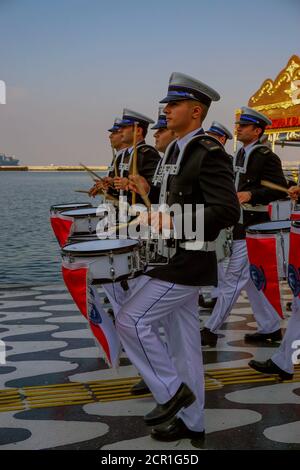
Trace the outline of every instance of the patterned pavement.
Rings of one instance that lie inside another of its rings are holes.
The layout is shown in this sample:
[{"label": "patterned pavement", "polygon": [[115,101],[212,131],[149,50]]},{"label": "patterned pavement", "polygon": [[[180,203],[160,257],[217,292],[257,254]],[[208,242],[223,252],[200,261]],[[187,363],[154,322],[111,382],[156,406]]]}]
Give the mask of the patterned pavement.
[{"label": "patterned pavement", "polygon": [[[164,450],[194,450],[188,439],[170,443],[159,443],[149,438],[149,430],[144,424],[143,415],[154,407],[152,397],[134,398],[128,392],[138,373],[123,353],[119,370],[112,370],[108,368],[83,318],[63,286],[57,284],[36,286],[17,286],[7,285],[0,288],[0,337],[6,346],[6,364],[0,364],[0,449],[88,449],[127,450],[147,449]],[[243,343],[244,332],[255,331],[255,325],[247,299],[241,295],[223,329],[216,348],[205,348],[203,352],[206,372],[206,440],[203,449],[300,449],[300,370],[296,373],[294,381],[279,382],[276,378],[259,375],[247,367],[248,361],[254,357],[259,360],[270,358],[275,349],[274,345],[254,346]],[[201,310],[200,317],[203,322],[209,313]],[[284,289],[284,298],[289,299],[289,290]],[[281,325],[286,326],[287,318]]]}]

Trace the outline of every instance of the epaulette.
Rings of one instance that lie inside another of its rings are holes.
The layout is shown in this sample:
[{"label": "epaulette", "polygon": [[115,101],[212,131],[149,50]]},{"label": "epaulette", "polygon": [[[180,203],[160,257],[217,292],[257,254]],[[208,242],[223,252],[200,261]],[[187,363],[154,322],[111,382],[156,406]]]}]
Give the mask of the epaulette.
[{"label": "epaulette", "polygon": [[152,146],[148,144],[144,144],[140,146],[139,145],[138,150],[139,150],[143,153],[145,153],[150,150],[155,150],[156,152],[156,149]]},{"label": "epaulette", "polygon": [[214,142],[208,138],[202,138],[198,140],[198,144],[199,142],[204,148],[210,152],[213,152],[217,150],[222,150],[221,146]]},{"label": "epaulette", "polygon": [[271,153],[271,149],[270,149],[266,147],[265,148],[261,148],[259,149],[262,154],[267,154]]}]

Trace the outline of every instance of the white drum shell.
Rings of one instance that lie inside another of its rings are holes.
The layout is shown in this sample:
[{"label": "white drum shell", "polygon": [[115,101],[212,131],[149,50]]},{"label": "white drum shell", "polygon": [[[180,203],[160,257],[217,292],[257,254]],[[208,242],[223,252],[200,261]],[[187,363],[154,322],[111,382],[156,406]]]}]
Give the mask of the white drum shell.
[{"label": "white drum shell", "polygon": [[287,273],[289,254],[289,238],[290,232],[282,232],[276,235],[277,256],[277,260],[278,274],[280,279],[282,280],[287,278]]},{"label": "white drum shell", "polygon": [[292,201],[290,200],[277,200],[270,203],[271,209],[271,217],[270,217],[272,221],[289,220],[291,216],[292,206]]},{"label": "white drum shell", "polygon": [[62,212],[61,215],[73,218],[72,235],[80,233],[91,234],[96,232],[97,225],[100,220],[104,218],[105,214],[105,210],[103,213],[99,212],[97,216],[96,209],[92,210],[92,208],[87,208],[80,211],[70,211]]}]

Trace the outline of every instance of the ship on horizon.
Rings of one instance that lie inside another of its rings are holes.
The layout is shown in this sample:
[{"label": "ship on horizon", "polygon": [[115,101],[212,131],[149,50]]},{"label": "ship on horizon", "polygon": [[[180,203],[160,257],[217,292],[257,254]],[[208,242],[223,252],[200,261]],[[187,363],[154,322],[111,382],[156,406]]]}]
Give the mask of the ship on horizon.
[{"label": "ship on horizon", "polygon": [[2,153],[0,153],[0,166],[17,166],[19,163],[19,159],[17,159],[13,156],[7,156],[6,154]]}]

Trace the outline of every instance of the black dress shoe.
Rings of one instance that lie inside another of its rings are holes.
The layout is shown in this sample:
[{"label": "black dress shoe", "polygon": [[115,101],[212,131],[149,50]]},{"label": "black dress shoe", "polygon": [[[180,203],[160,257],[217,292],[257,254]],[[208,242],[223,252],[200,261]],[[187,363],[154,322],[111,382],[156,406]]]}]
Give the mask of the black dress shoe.
[{"label": "black dress shoe", "polygon": [[140,381],[133,385],[130,391],[131,394],[134,395],[142,395],[151,393],[150,389],[148,387],[142,378]]},{"label": "black dress shoe", "polygon": [[293,379],[293,374],[287,372],[281,369],[270,359],[266,360],[268,361],[260,362],[255,360],[251,360],[248,364],[250,367],[259,372],[266,374],[277,374],[283,380],[289,380]]},{"label": "black dress shoe", "polygon": [[109,304],[110,302],[107,296],[105,296],[103,300],[104,305],[105,304]]},{"label": "black dress shoe", "polygon": [[151,431],[151,437],[156,440],[161,441],[167,442],[174,441],[181,439],[188,438],[192,439],[192,444],[196,446],[204,442],[205,438],[205,431],[198,432],[190,430],[180,418],[175,417],[170,423],[165,425],[158,428],[153,428]]},{"label": "black dress shoe", "polygon": [[271,333],[260,333],[246,334],[244,338],[246,343],[247,342],[266,342],[270,341],[273,342],[280,341],[282,338],[281,328]]},{"label": "black dress shoe", "polygon": [[202,346],[206,346],[215,347],[217,343],[218,338],[218,334],[213,333],[212,331],[207,328],[204,327],[200,332],[201,334],[201,342]]},{"label": "black dress shoe", "polygon": [[190,406],[196,399],[194,394],[186,384],[182,383],[176,393],[169,401],[164,404],[159,404],[150,412],[144,416],[144,418],[146,425],[153,426],[161,424],[169,420],[175,416],[181,409]]},{"label": "black dress shoe", "polygon": [[205,300],[202,294],[200,294],[198,300],[198,305],[203,308],[212,310],[214,307],[217,301],[217,298],[213,298],[210,300]]}]

